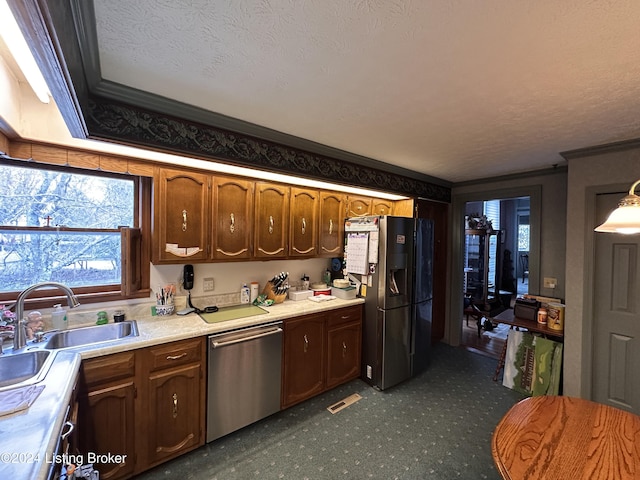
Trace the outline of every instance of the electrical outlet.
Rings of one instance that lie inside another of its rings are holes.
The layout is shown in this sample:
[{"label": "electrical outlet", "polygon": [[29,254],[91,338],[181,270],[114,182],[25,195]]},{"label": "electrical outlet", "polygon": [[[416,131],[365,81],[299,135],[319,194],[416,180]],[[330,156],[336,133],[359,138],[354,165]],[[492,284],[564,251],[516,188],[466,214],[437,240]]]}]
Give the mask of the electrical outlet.
[{"label": "electrical outlet", "polygon": [[210,277],[208,277],[203,279],[203,291],[206,292],[213,291],[214,289],[214,278]]},{"label": "electrical outlet", "polygon": [[548,288],[555,289],[557,285],[557,279],[552,277],[544,277],[544,288]]},{"label": "electrical outlet", "polygon": [[369,365],[367,365],[366,368],[366,372],[367,378],[372,379],[372,367]]}]

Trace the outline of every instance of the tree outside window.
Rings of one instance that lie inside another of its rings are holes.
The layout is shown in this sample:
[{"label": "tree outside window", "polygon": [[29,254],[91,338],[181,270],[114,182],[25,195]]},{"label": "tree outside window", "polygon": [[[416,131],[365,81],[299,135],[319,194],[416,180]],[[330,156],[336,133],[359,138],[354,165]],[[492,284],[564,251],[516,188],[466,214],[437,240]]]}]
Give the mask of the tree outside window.
[{"label": "tree outside window", "polygon": [[79,287],[121,284],[121,259],[120,226],[134,226],[135,202],[135,183],[132,178],[102,175],[92,175],[12,165],[0,165],[3,188],[0,192],[0,293],[19,291],[35,283],[47,281],[61,282],[71,287]]},{"label": "tree outside window", "polygon": [[524,251],[528,252],[529,250],[530,228],[530,224],[519,224],[518,227],[518,251]]}]

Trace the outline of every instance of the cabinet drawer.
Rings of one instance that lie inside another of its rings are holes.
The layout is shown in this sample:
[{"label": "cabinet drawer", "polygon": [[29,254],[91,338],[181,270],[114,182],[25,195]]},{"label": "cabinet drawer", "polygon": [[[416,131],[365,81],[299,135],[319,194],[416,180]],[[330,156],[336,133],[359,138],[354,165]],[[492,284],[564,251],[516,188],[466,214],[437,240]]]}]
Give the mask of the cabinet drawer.
[{"label": "cabinet drawer", "polygon": [[190,363],[198,363],[202,361],[203,353],[204,338],[196,338],[148,348],[146,352],[149,371],[153,371]]},{"label": "cabinet drawer", "polygon": [[81,372],[84,385],[90,386],[120,379],[135,376],[135,351],[129,351],[86,360],[82,362]]},{"label": "cabinet drawer", "polygon": [[349,307],[333,311],[332,311],[328,319],[328,326],[329,328],[352,322],[357,321],[361,321],[362,315],[362,305],[358,305]]}]

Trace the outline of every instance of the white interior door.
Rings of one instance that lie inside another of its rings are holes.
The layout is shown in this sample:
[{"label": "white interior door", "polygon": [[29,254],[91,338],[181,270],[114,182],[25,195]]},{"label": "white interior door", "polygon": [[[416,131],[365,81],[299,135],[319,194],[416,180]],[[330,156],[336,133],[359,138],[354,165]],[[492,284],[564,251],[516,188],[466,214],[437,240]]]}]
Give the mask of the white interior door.
[{"label": "white interior door", "polygon": [[[594,301],[593,400],[636,413],[640,413],[640,383],[637,378],[640,367],[640,284],[637,276],[640,271],[640,235],[626,235],[602,233],[595,233],[595,277],[593,297]],[[597,219],[604,221],[610,211],[614,209],[624,194],[598,195],[596,206]]]}]

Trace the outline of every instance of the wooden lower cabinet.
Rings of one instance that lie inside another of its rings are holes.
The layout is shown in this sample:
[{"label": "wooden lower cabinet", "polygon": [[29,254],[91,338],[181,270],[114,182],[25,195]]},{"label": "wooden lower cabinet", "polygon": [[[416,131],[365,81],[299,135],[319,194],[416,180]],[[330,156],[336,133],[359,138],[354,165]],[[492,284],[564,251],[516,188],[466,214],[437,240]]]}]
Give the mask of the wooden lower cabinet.
[{"label": "wooden lower cabinet", "polygon": [[135,371],[135,352],[124,352],[83,361],[80,372],[78,398],[78,428],[79,450],[81,454],[86,455],[90,453],[122,455],[123,461],[119,463],[97,464],[93,466],[99,471],[101,479],[117,479],[130,477],[134,472],[136,456],[134,417],[136,390]]},{"label": "wooden lower cabinet", "polygon": [[324,365],[326,356],[325,351],[325,318],[323,314],[314,314],[284,321],[283,346],[283,386],[281,399],[282,407],[286,408],[318,394],[324,390],[325,380],[325,372]]},{"label": "wooden lower cabinet", "polygon": [[361,342],[362,304],[351,307],[284,320],[282,409],[287,408],[359,376],[361,361]]},{"label": "wooden lower cabinet", "polygon": [[124,461],[118,464],[112,463],[95,465],[102,479],[117,479],[130,478],[134,475],[204,444],[205,396],[204,376],[205,360],[205,338],[196,338],[133,351],[120,353],[86,360],[82,363],[78,390],[78,440],[80,453],[85,454],[89,453],[123,455]]},{"label": "wooden lower cabinet", "polygon": [[144,353],[147,367],[145,371],[146,409],[144,413],[147,417],[147,468],[171,459],[204,444],[205,406],[204,362],[205,356],[205,344],[203,339],[192,339],[146,349]]},{"label": "wooden lower cabinet", "polygon": [[327,365],[326,388],[329,389],[360,376],[362,327],[360,306],[355,309],[335,312],[328,320],[327,341]]}]

